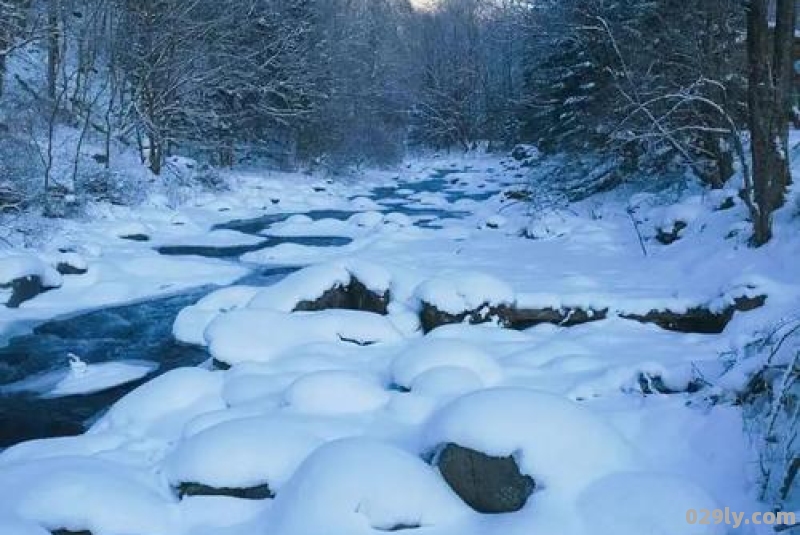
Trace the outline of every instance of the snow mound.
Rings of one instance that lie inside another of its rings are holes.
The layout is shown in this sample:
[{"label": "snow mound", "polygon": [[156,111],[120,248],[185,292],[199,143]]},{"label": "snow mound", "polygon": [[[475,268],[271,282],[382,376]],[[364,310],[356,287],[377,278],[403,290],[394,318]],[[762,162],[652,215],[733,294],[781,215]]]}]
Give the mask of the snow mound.
[{"label": "snow mound", "polygon": [[127,533],[145,533],[153,535],[171,535],[175,529],[171,499],[143,476],[119,464],[93,459],[63,457],[7,466],[0,473],[0,502],[4,508],[21,517],[34,521],[51,530],[89,531],[97,535],[107,535]]},{"label": "snow mound", "polygon": [[262,290],[254,296],[248,305],[253,308],[264,308],[286,312],[291,312],[302,301],[314,301],[323,295],[326,291],[338,286],[348,286],[355,278],[369,290],[381,295],[390,290],[391,282],[391,274],[379,265],[356,260],[349,260],[311,266],[291,274],[278,283]]},{"label": "snow mound", "polygon": [[409,345],[403,352],[396,356],[392,363],[392,375],[396,384],[407,388],[411,388],[416,379],[426,372],[440,368],[457,368],[471,372],[477,377],[483,386],[493,386],[500,382],[502,375],[502,369],[490,355],[472,344],[452,339],[440,339],[427,337]]},{"label": "snow mound", "polygon": [[470,392],[479,390],[485,387],[483,380],[473,371],[467,368],[452,366],[443,366],[430,369],[418,375],[411,385],[411,390],[415,393],[438,399],[454,398]]},{"label": "snow mound", "polygon": [[261,288],[246,286],[231,286],[214,292],[206,296],[195,304],[185,308],[180,311],[173,325],[173,335],[175,339],[181,342],[194,345],[205,345],[204,332],[208,326],[219,314],[242,308],[259,292]]},{"label": "snow mound", "polygon": [[155,436],[168,439],[175,438],[181,434],[183,426],[191,419],[206,412],[226,408],[222,396],[223,378],[221,374],[197,368],[179,368],[164,374],[141,386],[118,401],[93,427],[94,433],[113,429],[126,435],[143,436]]},{"label": "snow mound", "polygon": [[379,383],[375,378],[361,373],[346,371],[321,371],[304,375],[292,384],[285,393],[284,399],[291,407],[300,412],[318,414],[339,414],[369,412],[379,409],[389,401],[390,395]]},{"label": "snow mound", "polygon": [[592,482],[611,473],[638,468],[634,454],[624,439],[612,428],[597,416],[580,406],[561,397],[522,388],[497,388],[468,394],[443,407],[428,422],[424,435],[424,445],[432,450],[443,444],[452,443],[496,457],[513,456],[523,474],[532,476],[544,493],[566,497],[575,497]]},{"label": "snow mound", "polygon": [[27,277],[38,277],[41,281],[43,287],[52,288],[61,286],[62,280],[61,276],[55,269],[39,258],[32,255],[20,254],[0,257],[0,286],[11,284],[14,280]]},{"label": "snow mound", "polygon": [[611,475],[595,482],[579,497],[578,506],[588,532],[621,535],[640,535],[644,533],[655,535],[721,535],[726,532],[723,526],[712,523],[708,525],[687,523],[687,511],[691,509],[698,511],[702,509],[713,510],[719,508],[714,500],[702,489],[692,483],[671,475],[632,472]]},{"label": "snow mound", "polygon": [[306,535],[314,533],[324,533],[328,535],[358,535],[407,528],[453,526],[456,534],[458,523],[470,517],[470,512],[431,468],[415,456],[387,444],[367,439],[356,438],[339,440],[322,446],[307,459],[277,498],[268,520],[273,532],[283,535]]},{"label": "snow mound", "polygon": [[205,335],[212,356],[219,361],[232,365],[245,361],[264,362],[273,359],[280,354],[313,342],[342,343],[361,345],[401,340],[401,336],[388,319],[377,314],[348,310],[326,310],[318,312],[288,314],[269,310],[253,309],[243,309],[234,311],[217,317],[206,330]]},{"label": "snow mound", "polygon": [[434,306],[440,311],[452,314],[476,310],[486,305],[490,306],[511,305],[515,302],[515,295],[513,289],[503,281],[490,275],[478,272],[462,271],[453,271],[443,273],[438,276],[424,282],[417,287],[413,295],[420,301]]},{"label": "snow mound", "polygon": [[206,429],[183,441],[165,461],[165,468],[168,479],[174,485],[189,482],[220,488],[248,488],[267,484],[273,493],[279,490],[288,480],[302,461],[320,444],[321,440],[299,425],[290,425],[285,421],[261,417],[232,420]]}]

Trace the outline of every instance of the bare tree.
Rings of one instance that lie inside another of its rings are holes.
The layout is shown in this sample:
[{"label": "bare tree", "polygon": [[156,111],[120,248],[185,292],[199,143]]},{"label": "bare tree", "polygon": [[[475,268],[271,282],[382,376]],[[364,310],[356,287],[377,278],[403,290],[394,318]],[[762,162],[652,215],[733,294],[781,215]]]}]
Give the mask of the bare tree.
[{"label": "bare tree", "polygon": [[789,122],[791,115],[792,84],[794,79],[793,56],[797,7],[795,0],[776,0],[774,28],[770,25],[769,0],[750,0],[748,6],[748,59],[749,81],[748,97],[753,169],[752,190],[746,192],[754,227],[753,243],[761,246],[772,238],[772,213],[784,204],[786,188],[791,184],[788,140]]}]

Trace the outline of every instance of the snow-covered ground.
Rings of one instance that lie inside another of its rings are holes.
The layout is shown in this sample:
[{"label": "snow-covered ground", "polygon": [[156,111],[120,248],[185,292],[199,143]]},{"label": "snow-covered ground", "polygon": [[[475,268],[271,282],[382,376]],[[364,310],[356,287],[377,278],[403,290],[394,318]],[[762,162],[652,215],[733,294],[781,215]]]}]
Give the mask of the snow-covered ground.
[{"label": "snow-covered ground", "polygon": [[[511,201],[501,192],[523,188],[514,164],[487,156],[415,160],[398,173],[372,172],[349,184],[300,175],[244,173],[231,176],[231,193],[198,196],[178,209],[110,210],[93,223],[70,223],[45,252],[24,253],[44,260],[60,248],[77,251],[89,267],[86,275],[64,275],[60,286],[13,309],[0,308],[0,328],[6,336],[47,318],[211,284],[226,286],[255,270],[276,265],[309,266],[266,288],[249,285],[226,287],[181,312],[172,330],[181,342],[205,346],[219,366],[171,370],[129,393],[97,421],[85,435],[21,443],[0,453],[0,533],[22,534],[61,529],[104,535],[356,535],[398,530],[431,534],[664,535],[726,533],[723,526],[686,524],[686,509],[728,508],[748,512],[764,509],[756,500],[754,464],[738,406],[709,401],[727,371],[721,355],[739,349],[781,318],[796,314],[800,293],[798,207],[794,199],[778,214],[776,240],[758,251],[747,247],[746,211],[733,191],[710,193],[688,188],[666,208],[657,195],[630,194],[623,188],[562,208],[530,213],[530,205]],[[481,515],[465,505],[428,461],[449,442],[497,457],[510,456],[537,484],[524,509],[507,514]],[[572,326],[545,324],[517,331],[492,324],[441,326],[424,336],[419,313],[425,303],[449,314],[492,308],[603,310],[607,319]],[[736,314],[721,334],[680,333],[622,317],[658,310],[680,313],[698,306],[720,312],[740,297],[768,296],[764,307]],[[239,260],[158,255],[158,245],[247,246],[259,243],[253,236],[343,236],[354,241],[333,248],[289,242],[244,254]],[[320,310],[302,305],[356,281],[385,301],[385,310]],[[182,492],[184,483],[226,490],[265,487],[274,498],[254,499]],[[654,236],[679,220],[686,224],[675,244],[663,245]],[[676,393],[664,394],[646,389],[643,381],[658,380]],[[687,386],[700,379],[707,393],[686,394]],[[60,383],[54,393],[75,392],[75,384]],[[767,527],[748,526],[738,533],[767,533]],[[315,217],[277,215],[317,211]],[[148,236],[147,242],[120,238],[132,235]],[[19,272],[19,259],[6,264]]]}]

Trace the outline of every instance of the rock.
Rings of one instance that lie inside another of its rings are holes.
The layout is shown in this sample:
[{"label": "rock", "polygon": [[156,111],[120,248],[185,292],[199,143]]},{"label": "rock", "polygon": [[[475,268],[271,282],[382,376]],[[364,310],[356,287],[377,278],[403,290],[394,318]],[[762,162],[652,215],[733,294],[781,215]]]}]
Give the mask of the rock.
[{"label": "rock", "polygon": [[476,324],[494,322],[504,327],[519,330],[523,330],[544,323],[554,324],[567,327],[600,320],[607,318],[608,309],[596,310],[564,307],[560,309],[547,308],[537,309],[521,309],[505,305],[493,306],[486,304],[475,310],[454,314],[441,311],[433,305],[423,302],[420,314],[420,320],[425,333],[443,325],[462,323]]},{"label": "rock", "polygon": [[509,318],[511,315],[511,309],[506,305],[493,306],[495,305],[484,304],[474,310],[461,312],[457,314],[448,313],[439,309],[434,305],[423,301],[420,313],[420,321],[424,332],[427,333],[438,327],[445,325],[462,323],[477,324],[490,322],[494,322],[506,327],[510,326]]},{"label": "rock", "polygon": [[461,499],[476,511],[491,514],[519,511],[526,503],[536,486],[532,477],[521,473],[517,464],[513,457],[492,457],[477,451],[451,443],[446,445],[436,458],[435,463],[446,482]]},{"label": "rock", "polygon": [[544,323],[549,323],[564,326],[572,326],[595,321],[606,319],[608,315],[608,309],[595,310],[590,308],[586,309],[565,307],[558,309],[549,308],[535,309],[512,309],[508,320],[511,328],[518,330],[523,330]]},{"label": "rock", "polygon": [[531,200],[532,194],[529,190],[523,189],[519,190],[508,190],[503,193],[505,199],[510,200],[525,202]]},{"label": "rock", "polygon": [[530,145],[525,145],[521,144],[514,147],[510,154],[513,159],[519,162],[521,162],[532,159],[538,155],[538,150],[534,146]]},{"label": "rock", "polygon": [[181,483],[177,489],[178,494],[180,498],[187,496],[225,496],[243,499],[253,500],[274,499],[274,495],[267,484],[246,488],[218,488],[196,483]]},{"label": "rock", "polygon": [[118,236],[122,239],[133,241],[142,242],[146,242],[150,240],[149,236],[145,234],[136,233],[134,234],[129,234]]},{"label": "rock", "polygon": [[656,238],[661,244],[668,245],[680,240],[680,233],[688,226],[686,222],[678,220],[674,222],[671,229],[666,229],[662,227],[658,227]]},{"label": "rock", "polygon": [[15,279],[9,283],[0,285],[0,289],[11,289],[11,296],[6,303],[6,307],[11,308],[18,308],[22,303],[31,299],[45,292],[54,288],[56,286],[45,286],[38,275],[30,275]]},{"label": "rock", "polygon": [[87,273],[88,269],[76,267],[66,262],[59,262],[56,266],[56,270],[63,275],[82,275]]},{"label": "rock", "polygon": [[53,535],[93,535],[92,532],[87,530],[83,531],[72,531],[63,529],[59,529],[51,532]]},{"label": "rock", "polygon": [[685,386],[678,388],[668,386],[660,375],[650,374],[645,372],[641,372],[637,379],[640,392],[645,395],[662,394],[695,393],[701,390],[705,384],[701,379],[695,378],[687,382]]},{"label": "rock", "polygon": [[737,311],[744,312],[751,311],[764,305],[768,296],[761,295],[754,297],[743,296],[735,298],[733,304],[717,312],[713,311],[707,306],[692,307],[684,312],[676,312],[669,310],[652,310],[645,314],[621,314],[621,317],[645,323],[653,323],[664,329],[677,332],[707,334],[717,334],[722,333]]},{"label": "rock", "polygon": [[391,294],[387,291],[381,295],[369,289],[355,277],[351,277],[349,285],[337,285],[327,290],[319,297],[312,301],[307,300],[301,301],[295,306],[294,311],[318,311],[330,309],[341,309],[365,311],[386,315],[388,311],[388,306]]}]

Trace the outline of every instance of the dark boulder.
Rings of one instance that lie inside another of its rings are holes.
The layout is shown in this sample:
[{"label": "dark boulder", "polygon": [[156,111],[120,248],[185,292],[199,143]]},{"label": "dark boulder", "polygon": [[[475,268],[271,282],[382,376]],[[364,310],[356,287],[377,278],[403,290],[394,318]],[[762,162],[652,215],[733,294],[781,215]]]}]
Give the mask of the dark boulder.
[{"label": "dark boulder", "polygon": [[637,382],[639,390],[643,395],[664,394],[695,393],[702,389],[706,384],[702,379],[694,378],[689,381],[684,385],[668,385],[661,375],[642,372],[637,376]]},{"label": "dark boulder", "polygon": [[722,333],[737,311],[744,312],[753,310],[764,305],[767,297],[762,295],[754,297],[741,296],[735,299],[733,304],[719,311],[713,311],[707,306],[692,307],[684,312],[677,312],[669,310],[652,310],[645,314],[621,314],[621,317],[645,323],[653,323],[664,329],[677,332],[707,334],[717,334]]},{"label": "dark boulder", "polygon": [[463,323],[476,324],[491,322],[496,323],[506,328],[522,330],[544,323],[549,323],[564,326],[572,326],[594,321],[605,319],[608,313],[607,309],[597,310],[566,307],[559,309],[547,308],[533,309],[523,309],[505,305],[493,305],[485,304],[477,309],[454,314],[439,310],[436,306],[423,301],[420,313],[421,324],[425,333],[443,325]]},{"label": "dark boulder", "polygon": [[122,239],[131,241],[144,242],[150,241],[150,237],[147,235],[139,233],[135,233],[133,234],[129,234],[118,236]]},{"label": "dark boulder", "polygon": [[381,293],[374,292],[368,288],[360,281],[353,277],[348,285],[337,285],[327,290],[319,297],[313,300],[300,301],[295,307],[293,311],[319,311],[331,309],[341,309],[365,311],[384,315],[388,314],[388,305],[390,301],[390,295],[388,291]]},{"label": "dark boulder", "polygon": [[180,498],[187,496],[225,496],[243,499],[254,500],[261,500],[274,498],[274,494],[267,484],[252,487],[242,488],[218,488],[196,483],[182,483],[177,487],[177,491]]},{"label": "dark boulder", "polygon": [[675,221],[671,228],[666,228],[660,227],[657,229],[656,240],[665,245],[671,244],[679,240],[681,232],[689,225],[682,221]]},{"label": "dark boulder", "polygon": [[608,317],[608,309],[595,310],[591,308],[585,309],[568,307],[564,307],[559,309],[550,308],[532,309],[510,309],[509,321],[511,328],[518,330],[526,329],[540,324],[549,323],[567,327],[605,319]]},{"label": "dark boulder", "polygon": [[435,459],[435,463],[446,482],[461,499],[477,512],[490,514],[515,512],[524,507],[528,499],[535,489],[536,485],[532,477],[522,474],[513,457],[492,457],[478,451],[462,447],[455,444],[447,444]]},{"label": "dark boulder", "polygon": [[88,269],[84,267],[80,266],[76,266],[71,263],[67,261],[59,261],[55,266],[57,271],[62,275],[82,275],[87,273]]},{"label": "dark boulder", "polygon": [[12,280],[10,283],[0,285],[0,289],[11,289],[11,296],[6,303],[6,307],[11,308],[18,308],[22,303],[31,299],[53,288],[54,287],[44,285],[41,278],[37,275],[29,275]]},{"label": "dark boulder", "polygon": [[73,531],[62,529],[56,530],[50,532],[54,535],[93,535],[91,531],[86,530],[82,531]]},{"label": "dark boulder", "polygon": [[423,302],[420,312],[420,321],[424,332],[428,333],[436,328],[444,325],[465,323],[474,324],[478,324],[492,322],[497,323],[505,327],[510,327],[509,318],[512,309],[505,305],[500,305],[496,306],[487,304],[481,306],[474,310],[461,312],[456,314],[446,312],[427,302]]}]

